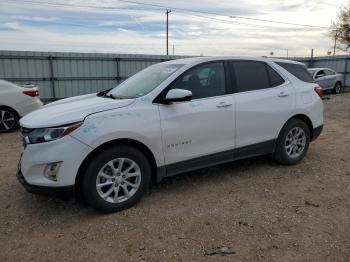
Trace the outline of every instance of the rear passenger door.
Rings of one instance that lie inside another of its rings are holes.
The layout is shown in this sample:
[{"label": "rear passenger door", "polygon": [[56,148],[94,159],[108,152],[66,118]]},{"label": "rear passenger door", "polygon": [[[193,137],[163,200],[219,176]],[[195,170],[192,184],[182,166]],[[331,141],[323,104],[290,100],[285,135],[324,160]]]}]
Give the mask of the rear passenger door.
[{"label": "rear passenger door", "polygon": [[236,130],[235,144],[237,148],[258,144],[263,147],[273,147],[274,139],[276,139],[281,128],[290,116],[295,106],[295,94],[293,86],[287,81],[274,69],[269,65],[263,62],[257,61],[231,61],[231,77],[234,82],[235,96],[235,108]]},{"label": "rear passenger door", "polygon": [[334,71],[330,70],[324,70],[326,74],[327,83],[327,87],[328,89],[332,89],[335,85],[336,81],[336,73]]}]

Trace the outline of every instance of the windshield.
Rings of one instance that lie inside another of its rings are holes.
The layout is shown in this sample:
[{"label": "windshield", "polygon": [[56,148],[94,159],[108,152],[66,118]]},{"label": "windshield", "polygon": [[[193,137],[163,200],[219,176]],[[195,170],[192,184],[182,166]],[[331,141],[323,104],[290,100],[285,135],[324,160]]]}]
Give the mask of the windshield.
[{"label": "windshield", "polygon": [[317,71],[314,69],[308,69],[309,73],[312,75]]},{"label": "windshield", "polygon": [[144,96],[150,92],[158,86],[165,80],[181,67],[184,65],[182,64],[166,64],[163,63],[159,64],[153,65],[139,72],[133,76],[129,78],[114,88],[110,91],[109,91],[107,95],[112,96],[116,98],[134,98]]}]

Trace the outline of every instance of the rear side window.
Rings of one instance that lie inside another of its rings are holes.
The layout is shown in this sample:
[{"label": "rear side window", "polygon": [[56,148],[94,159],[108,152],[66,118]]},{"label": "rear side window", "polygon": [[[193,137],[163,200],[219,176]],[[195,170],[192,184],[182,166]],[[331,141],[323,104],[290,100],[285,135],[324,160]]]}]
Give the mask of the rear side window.
[{"label": "rear side window", "polygon": [[335,75],[336,73],[334,71],[330,70],[325,70],[327,76],[328,75]]},{"label": "rear side window", "polygon": [[262,62],[254,61],[234,61],[233,64],[238,92],[241,92],[257,90],[275,87],[280,85],[285,82],[283,78],[273,69],[268,65]]},{"label": "rear side window", "polygon": [[265,64],[260,62],[248,61],[235,61],[233,62],[236,81],[238,92],[243,92],[256,90],[265,89],[270,87],[269,80]]},{"label": "rear side window", "polygon": [[313,78],[307,70],[305,66],[299,64],[287,63],[281,62],[277,62],[278,65],[282,67],[290,73],[292,74],[300,80],[305,82],[312,83],[314,82]]}]

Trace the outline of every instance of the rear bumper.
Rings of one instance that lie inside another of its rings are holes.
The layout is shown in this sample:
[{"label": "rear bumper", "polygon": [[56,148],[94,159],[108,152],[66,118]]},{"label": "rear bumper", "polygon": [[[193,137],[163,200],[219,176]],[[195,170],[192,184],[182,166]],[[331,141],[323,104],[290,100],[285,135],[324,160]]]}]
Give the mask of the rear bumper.
[{"label": "rear bumper", "polygon": [[323,129],[323,125],[320,126],[315,128],[314,127],[312,139],[311,141],[315,141],[320,135],[321,134]]},{"label": "rear bumper", "polygon": [[42,186],[32,185],[27,182],[24,177],[20,169],[17,172],[17,178],[18,180],[27,191],[31,193],[45,195],[51,196],[63,199],[68,199],[73,197],[74,195],[74,186],[53,187],[47,186]]}]

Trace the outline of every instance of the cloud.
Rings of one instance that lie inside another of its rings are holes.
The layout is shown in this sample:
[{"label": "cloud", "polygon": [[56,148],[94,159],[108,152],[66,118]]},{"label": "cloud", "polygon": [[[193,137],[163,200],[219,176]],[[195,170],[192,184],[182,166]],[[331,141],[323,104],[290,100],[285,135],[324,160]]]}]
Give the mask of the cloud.
[{"label": "cloud", "polygon": [[[255,21],[238,18],[229,18],[229,16],[243,16],[260,19],[319,25],[329,25],[331,20],[335,18],[337,9],[336,4],[342,0],[334,0],[330,6],[327,1],[313,0],[309,1],[301,0],[267,0],[245,1],[241,0],[233,1],[226,0],[222,1],[206,0],[189,2],[184,0],[168,2],[153,0],[146,0],[142,3],[150,2],[180,8],[199,10],[203,12],[218,13],[226,16],[200,14],[205,17],[199,17],[194,13],[172,12],[169,17],[169,23],[170,45],[175,45],[175,53],[181,55],[267,55],[272,50],[276,55],[285,55],[287,48],[290,55],[309,55],[311,47],[315,49],[315,54],[325,54],[331,48],[333,41],[325,36],[326,29],[309,28]],[[111,0],[98,1],[66,0],[58,3],[78,6],[74,7],[47,5],[30,5],[20,1],[10,3],[5,1],[0,3],[0,49],[13,50],[56,51],[136,53],[164,54],[165,48],[165,11],[158,8],[121,3]],[[113,6],[121,9],[85,8],[81,5],[104,7]],[[147,9],[157,9],[152,11]],[[226,20],[220,21],[214,19]],[[210,17],[215,19],[204,18]]]},{"label": "cloud", "polygon": [[21,23],[15,22],[6,22],[8,23],[3,23],[1,27],[5,29],[13,30],[17,31],[22,29],[21,25],[19,24]]},{"label": "cloud", "polygon": [[54,17],[36,16],[27,16],[21,15],[23,16],[11,16],[8,18],[12,20],[27,21],[45,22],[52,21],[58,21],[59,19],[58,17]]}]

